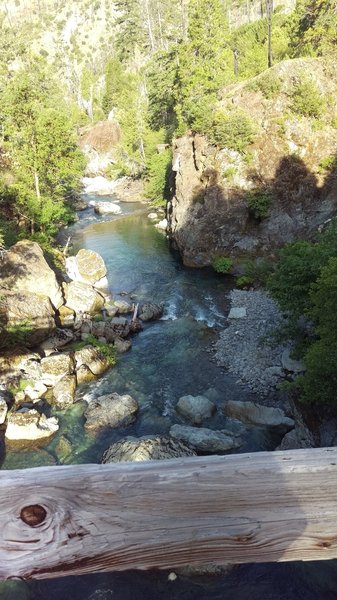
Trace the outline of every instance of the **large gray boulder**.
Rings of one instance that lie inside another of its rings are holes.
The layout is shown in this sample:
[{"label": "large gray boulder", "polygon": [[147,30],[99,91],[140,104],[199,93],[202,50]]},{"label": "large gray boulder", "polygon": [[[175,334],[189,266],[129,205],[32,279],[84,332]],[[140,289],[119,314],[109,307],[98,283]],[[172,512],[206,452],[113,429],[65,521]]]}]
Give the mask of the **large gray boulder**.
[{"label": "large gray boulder", "polygon": [[49,298],[54,307],[59,308],[63,303],[63,298],[62,291],[56,279],[54,271],[50,268],[45,259],[42,250],[36,242],[24,240],[17,243],[13,246],[4,254],[1,265],[0,286],[9,289],[13,292],[27,292]]},{"label": "large gray boulder", "polygon": [[48,296],[36,295],[34,292],[22,291],[18,292],[0,289],[0,321],[6,324],[6,331],[2,331],[2,336],[1,343],[5,346],[10,347],[16,344],[31,347],[37,345],[48,337],[55,328],[55,311]]},{"label": "large gray boulder", "polygon": [[105,338],[108,342],[112,342],[118,338],[124,338],[128,336],[130,332],[130,322],[126,318],[122,317],[114,317],[108,322],[106,322],[104,333]]},{"label": "large gray boulder", "polygon": [[286,416],[283,410],[279,408],[268,407],[252,402],[229,401],[225,403],[224,410],[225,415],[238,420],[244,423],[275,428],[286,431],[291,430],[295,425],[294,420]]},{"label": "large gray boulder", "polygon": [[229,435],[219,430],[213,430],[206,428],[199,428],[175,424],[171,428],[169,433],[173,438],[178,439],[201,452],[211,452],[226,451],[239,448],[241,444],[238,438]]},{"label": "large gray boulder", "polygon": [[187,456],[192,456],[196,455],[195,451],[179,440],[175,440],[167,436],[156,436],[145,436],[138,438],[130,436],[116,442],[110,446],[103,456],[102,463],[133,462],[137,462],[151,460],[158,460],[176,458]]},{"label": "large gray boulder", "polygon": [[15,412],[10,414],[7,421],[7,426],[5,436],[7,439],[12,441],[27,440],[33,441],[47,438],[53,435],[59,428],[58,419],[54,417],[48,418],[34,409],[24,412]]},{"label": "large gray boulder", "polygon": [[74,313],[83,313],[94,314],[99,312],[104,307],[104,297],[99,293],[89,284],[77,281],[73,281],[65,286],[66,306],[76,312]]},{"label": "large gray boulder", "polygon": [[176,411],[180,414],[185,418],[189,420],[194,424],[198,425],[202,423],[203,421],[212,417],[216,410],[216,405],[207,398],[201,395],[197,396],[186,395],[180,398],[176,406]]},{"label": "large gray boulder", "polygon": [[67,274],[72,280],[86,283],[94,285],[105,277],[108,272],[103,259],[99,254],[94,251],[86,249],[81,249],[76,256],[67,258],[66,263]]},{"label": "large gray boulder", "polygon": [[139,409],[138,402],[129,395],[120,395],[116,393],[112,393],[100,397],[90,403],[84,414],[86,420],[85,427],[88,429],[97,429],[103,427],[124,427],[130,425],[135,421],[138,410]]}]

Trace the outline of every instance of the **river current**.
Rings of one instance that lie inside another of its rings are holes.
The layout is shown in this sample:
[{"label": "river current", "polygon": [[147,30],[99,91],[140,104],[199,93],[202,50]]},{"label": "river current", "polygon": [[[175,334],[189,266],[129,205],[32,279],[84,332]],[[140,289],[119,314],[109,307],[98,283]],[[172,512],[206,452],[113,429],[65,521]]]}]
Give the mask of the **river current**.
[{"label": "river current", "polygon": [[[95,216],[91,208],[81,213],[79,222],[71,228],[75,254],[82,247],[97,251],[104,258],[108,271],[109,288],[114,297],[139,302],[149,301],[165,303],[164,317],[159,321],[146,324],[143,332],[134,337],[132,350],[119,358],[117,366],[96,382],[78,390],[76,404],[66,412],[56,414],[60,420],[60,430],[52,441],[42,449],[14,451],[8,447],[2,469],[21,468],[46,464],[62,464],[100,462],[104,450],[114,441],[128,435],[166,434],[172,424],[182,422],[174,409],[175,402],[183,395],[207,393],[220,408],[207,425],[212,428],[226,428],[221,406],[226,399],[255,399],[233,377],[216,366],[209,349],[220,328],[225,326],[229,308],[228,293],[234,284],[231,280],[215,273],[210,269],[196,270],[183,267],[177,255],[170,251],[165,236],[154,228],[142,204],[121,204],[122,215],[111,218]],[[175,581],[169,581],[167,572],[128,572],[65,578],[39,582],[14,582],[8,587],[0,584],[0,600],[152,600],[332,600],[337,598],[337,567],[334,561],[317,563],[287,563],[237,566],[224,576],[196,577],[179,576]],[[85,433],[83,412],[88,400],[112,391],[131,394],[140,403],[140,414],[135,424],[125,430],[110,430],[99,434]],[[240,451],[272,450],[280,440],[255,427],[248,431]]]}]

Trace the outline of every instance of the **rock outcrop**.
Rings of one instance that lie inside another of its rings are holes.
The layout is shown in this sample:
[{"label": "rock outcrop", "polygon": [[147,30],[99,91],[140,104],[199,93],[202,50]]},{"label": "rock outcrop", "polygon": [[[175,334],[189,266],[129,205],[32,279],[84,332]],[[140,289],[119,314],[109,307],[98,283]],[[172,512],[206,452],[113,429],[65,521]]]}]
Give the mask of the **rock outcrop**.
[{"label": "rock outcrop", "polygon": [[137,462],[151,460],[157,460],[177,458],[187,456],[195,456],[196,452],[184,443],[166,436],[145,436],[137,438],[130,436],[112,444],[104,454],[102,461],[103,463],[132,462]]},{"label": "rock outcrop", "polygon": [[[251,257],[270,254],[273,250],[299,237],[307,237],[314,233],[321,224],[337,213],[337,192],[333,182],[336,175],[336,160],[327,171],[321,166],[327,158],[335,156],[337,148],[337,129],[332,125],[337,115],[336,103],[330,104],[324,123],[318,130],[313,126],[313,119],[309,116],[296,114],[292,109],[294,84],[309,76],[319,92],[325,96],[333,95],[337,80],[320,59],[298,59],[281,63],[251,80],[231,85],[223,90],[218,109],[228,114],[244,110],[254,124],[256,133],[254,142],[247,146],[244,154],[230,148],[212,146],[205,136],[192,133],[174,141],[173,167],[175,174],[175,196],[167,206],[168,230],[173,244],[180,251],[185,265],[199,267],[211,264],[213,257],[224,256],[233,258],[235,267],[247,253]],[[249,194],[251,192],[266,192],[269,206],[265,218],[256,217],[249,205]],[[275,77],[281,90],[273,97],[267,98],[263,93],[264,77]]]}]

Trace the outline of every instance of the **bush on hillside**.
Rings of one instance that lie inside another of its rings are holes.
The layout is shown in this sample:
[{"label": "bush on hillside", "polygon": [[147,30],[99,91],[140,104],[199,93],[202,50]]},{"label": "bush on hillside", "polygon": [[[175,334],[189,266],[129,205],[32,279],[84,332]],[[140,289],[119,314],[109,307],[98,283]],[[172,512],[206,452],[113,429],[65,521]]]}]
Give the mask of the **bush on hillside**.
[{"label": "bush on hillside", "polygon": [[249,116],[242,110],[237,109],[229,112],[217,111],[214,115],[210,131],[208,133],[208,137],[211,143],[222,148],[228,148],[240,152],[244,152],[247,146],[254,141],[256,130],[253,122]]},{"label": "bush on hillside", "polygon": [[325,106],[325,102],[315,83],[309,79],[305,77],[295,85],[292,94],[292,109],[297,113],[309,117],[318,118],[322,113]]}]

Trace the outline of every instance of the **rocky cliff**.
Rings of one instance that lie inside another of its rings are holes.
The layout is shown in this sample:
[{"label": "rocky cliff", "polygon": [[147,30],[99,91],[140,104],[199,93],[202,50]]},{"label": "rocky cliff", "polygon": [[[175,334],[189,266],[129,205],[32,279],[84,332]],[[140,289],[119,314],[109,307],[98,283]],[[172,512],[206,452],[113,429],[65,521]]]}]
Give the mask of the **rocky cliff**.
[{"label": "rocky cliff", "polygon": [[[281,63],[268,72],[268,80],[265,73],[251,80],[232,85],[224,90],[218,109],[225,114],[234,113],[248,115],[255,128],[254,141],[242,151],[212,145],[207,137],[191,132],[175,141],[173,164],[175,176],[175,194],[168,207],[169,234],[174,245],[178,248],[186,265],[206,266],[217,256],[231,256],[237,264],[242,257],[269,254],[282,245],[301,236],[309,237],[328,219],[337,214],[337,110],[335,96],[336,76],[332,68],[318,59],[300,59]],[[310,92],[315,98],[316,108],[307,114]],[[263,216],[253,207],[262,203],[264,207]],[[301,115],[301,94],[305,96]]]}]

